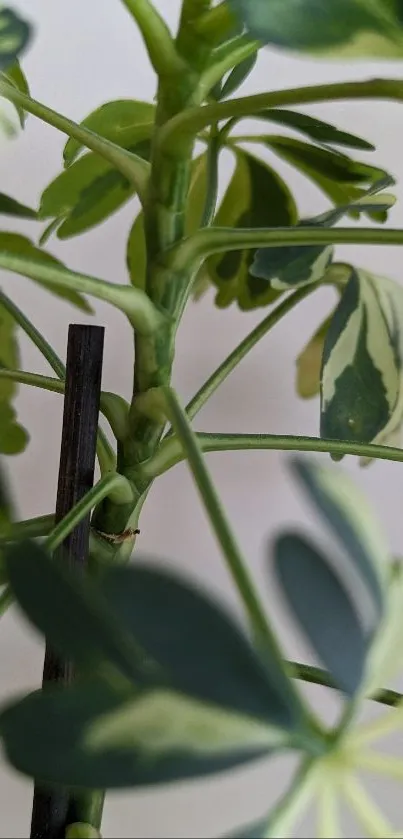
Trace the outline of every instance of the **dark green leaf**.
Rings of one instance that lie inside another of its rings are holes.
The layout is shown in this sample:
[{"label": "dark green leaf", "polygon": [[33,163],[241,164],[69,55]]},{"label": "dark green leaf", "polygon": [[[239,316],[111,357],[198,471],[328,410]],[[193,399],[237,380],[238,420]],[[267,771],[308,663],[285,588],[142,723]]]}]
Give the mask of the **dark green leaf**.
[{"label": "dark green leaf", "polygon": [[290,729],[298,724],[283,696],[271,682],[266,671],[249,644],[232,620],[221,608],[195,588],[163,570],[141,568],[137,562],[134,568],[110,568],[101,583],[106,598],[139,643],[163,669],[172,688],[185,694]]},{"label": "dark green leaf", "polygon": [[[321,280],[324,276],[333,258],[333,246],[286,246],[277,248],[265,248],[257,250],[250,270],[253,275],[270,284],[275,289],[287,289],[291,287],[306,285]],[[329,227],[334,225],[347,213],[351,210],[361,211],[365,207],[366,211],[383,208],[389,206],[394,197],[381,191],[391,183],[392,179],[385,177],[374,184],[366,191],[362,190],[359,199],[353,203],[339,206],[313,219],[302,220],[298,226],[303,227],[316,226]]]},{"label": "dark green leaf", "polygon": [[[16,89],[29,96],[29,86],[25,75],[18,61],[14,61],[16,62],[3,71],[4,75],[7,79]],[[26,120],[26,114],[23,108],[18,105],[14,105],[18,115],[21,127],[24,128]]]},{"label": "dark green leaf", "polygon": [[0,454],[9,455],[14,455],[19,454],[26,448],[29,438],[27,431],[16,421],[16,412],[10,403],[5,401],[0,402]]},{"label": "dark green leaf", "polygon": [[[0,460],[0,536],[3,538],[6,534],[7,530],[13,519],[13,506],[7,478]],[[1,409],[1,402],[0,404],[0,411]]]},{"label": "dark green leaf", "polygon": [[[265,136],[262,141],[288,163],[295,167],[313,181],[316,185],[330,200],[334,205],[345,205],[358,201],[365,194],[368,187],[375,184],[388,175],[384,170],[356,161],[345,155],[330,149],[322,148],[291,138],[276,136]],[[350,209],[349,214],[357,219],[362,211],[379,221],[379,215],[374,213],[371,207],[362,210],[358,208]],[[382,210],[388,210],[393,202]]]},{"label": "dark green leaf", "polygon": [[0,193],[0,214],[7,215],[29,219],[36,219],[37,215],[36,211],[24,205],[3,193]]},{"label": "dark green leaf", "polygon": [[[119,172],[107,162],[94,153],[88,153],[79,159],[57,177],[45,190],[42,196],[38,215],[42,219],[64,219],[57,230],[58,238],[65,239],[82,233],[99,224],[125,204],[135,193],[133,185]],[[149,142],[145,141],[130,150],[145,157],[149,154]]]},{"label": "dark green leaf", "polygon": [[403,56],[402,22],[403,16],[401,0],[376,0],[370,3],[364,3],[360,0],[341,0],[337,2],[326,0],[230,0],[230,4],[253,36],[266,43],[277,47],[320,55],[343,57],[382,57],[390,59]]},{"label": "dark green leaf", "polygon": [[[229,186],[216,216],[215,223],[220,226],[240,228],[250,228],[288,226],[296,222],[297,215],[295,203],[288,188],[277,173],[261,161],[245,152],[238,151],[236,159],[236,168]],[[209,260],[208,267],[212,280],[218,288],[217,306],[227,306],[236,300],[241,308],[246,310],[266,305],[276,299],[277,295],[266,281],[252,274],[253,251],[237,251]]]},{"label": "dark green leaf", "polygon": [[348,594],[319,551],[297,534],[287,534],[278,539],[275,546],[275,570],[283,591],[288,603],[316,653],[340,689],[352,696],[360,686],[369,645],[369,635],[364,629]]},{"label": "dark green leaf", "polygon": [[20,54],[26,47],[30,37],[31,29],[29,25],[10,8],[2,8],[0,11],[0,71],[4,71],[13,64]]},{"label": "dark green leaf", "polygon": [[[82,123],[82,125],[112,142],[126,149],[133,145],[151,137],[155,116],[155,106],[147,102],[132,100],[118,100],[104,104],[91,113]],[[70,166],[84,147],[76,140],[70,137],[65,146],[63,155],[66,166]]]},{"label": "dark green leaf", "polygon": [[10,547],[6,555],[6,566],[11,587],[18,602],[30,620],[46,637],[55,649],[74,660],[80,666],[94,670],[101,666],[105,661],[110,663],[131,680],[145,677],[147,672],[144,662],[144,655],[122,626],[117,616],[94,586],[82,576],[69,574],[59,561],[54,561],[37,543],[25,541]]},{"label": "dark green leaf", "polygon": [[339,470],[330,470],[316,463],[300,458],[294,458],[293,465],[297,475],[319,513],[324,519],[346,551],[349,561],[353,564],[367,589],[378,615],[382,614],[384,603],[385,574],[388,566],[388,553],[386,544],[372,511],[364,498],[360,495],[346,475]]},{"label": "dark green leaf", "polygon": [[221,99],[228,97],[236,91],[250,74],[254,67],[257,61],[258,54],[256,51],[255,53],[243,61],[231,71],[227,78],[224,82],[219,97]]},{"label": "dark green leaf", "polygon": [[[11,402],[15,395],[17,387],[13,381],[0,378],[0,453],[9,455],[21,453],[26,447],[28,440],[28,435],[16,420],[16,414]],[[18,345],[16,337],[17,328],[14,320],[5,308],[0,303],[0,367],[8,369],[15,369],[19,367],[20,359]]]},{"label": "dark green leaf", "polygon": [[104,683],[97,682],[65,689],[55,689],[36,693],[5,709],[0,717],[0,728],[9,760],[17,769],[46,783],[93,788],[113,788],[159,784],[220,772],[259,757],[267,751],[265,727],[252,725],[249,719],[209,706],[192,702],[174,693],[158,691],[134,695],[113,689]]},{"label": "dark green leaf", "polygon": [[375,147],[370,143],[364,139],[339,129],[332,125],[319,119],[300,112],[284,109],[273,109],[275,108],[257,112],[253,117],[286,126],[297,131],[322,144],[339,145],[345,146],[366,151],[374,151]]},{"label": "dark green leaf", "polygon": [[[0,232],[0,252],[18,256],[25,256],[40,263],[48,265],[57,265],[61,267],[62,263],[52,255],[45,251],[37,247],[26,237],[19,234],[6,232]],[[92,313],[92,308],[84,297],[79,293],[62,288],[58,289],[53,288],[47,290],[59,297],[66,300],[83,311],[88,313]]]},{"label": "dark green leaf", "polygon": [[145,290],[146,279],[147,257],[144,226],[144,217],[141,211],[134,222],[130,231],[127,244],[126,259],[127,266],[131,282],[134,287]]}]

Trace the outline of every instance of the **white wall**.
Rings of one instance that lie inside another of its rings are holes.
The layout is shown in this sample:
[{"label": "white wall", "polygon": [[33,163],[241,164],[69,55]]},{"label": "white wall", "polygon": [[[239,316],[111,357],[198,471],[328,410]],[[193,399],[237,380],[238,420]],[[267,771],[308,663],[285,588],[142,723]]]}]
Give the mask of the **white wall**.
[{"label": "white wall", "polygon": [[[36,24],[36,37],[24,63],[34,96],[78,120],[100,103],[119,97],[152,98],[156,88],[137,32],[118,0],[96,3],[85,0],[12,0]],[[294,391],[294,365],[296,356],[330,304],[323,291],[308,300],[251,353],[198,418],[197,427],[203,430],[318,434],[318,403],[297,401]],[[247,787],[237,778],[187,785],[178,791],[109,795],[104,824],[104,836],[213,836],[264,811],[289,778],[290,762],[278,760],[248,774]],[[306,651],[276,604],[264,571],[268,541],[285,523],[300,523],[314,531],[317,525],[288,475],[286,455],[271,453],[209,455],[209,463],[239,539],[279,625],[288,654],[306,656]],[[238,603],[185,465],[181,465],[155,485],[141,520],[140,550],[190,571],[238,610]],[[54,504],[60,438],[61,402],[59,396],[22,388],[17,402],[22,422],[28,425],[32,439],[26,453],[11,462],[21,517],[51,512]],[[231,348],[263,317],[261,313],[244,314],[235,309],[216,311],[211,293],[200,303],[189,307],[179,334],[174,383],[186,401]],[[0,160],[1,190],[35,206],[44,186],[61,168],[62,135],[30,117],[27,129],[16,141],[2,141]],[[377,146],[376,164],[387,167],[403,183],[401,148],[403,108],[393,103],[354,102],[319,106],[306,110],[371,139]],[[244,92],[326,81],[368,78],[375,75],[403,78],[403,64],[318,64],[265,50]],[[52,241],[52,250],[70,266],[115,282],[126,282],[124,247],[133,213],[131,205],[93,232],[68,242]],[[2,696],[39,685],[42,661],[42,645],[14,612],[1,621]],[[402,551],[401,521],[403,472],[399,464],[380,463],[360,472],[352,460],[344,463],[366,489],[384,523],[394,552]],[[4,286],[64,356],[68,322],[86,319],[25,279],[3,274]],[[96,320],[107,327],[103,387],[130,396],[132,353],[131,338],[123,318],[105,305],[96,305]],[[31,795],[30,784],[2,765],[0,779],[1,836],[26,837]],[[339,256],[400,280],[403,266],[400,249],[342,247]],[[325,202],[313,186],[284,165],[280,167],[297,191],[301,214],[320,212]],[[22,368],[49,373],[37,351],[22,337]],[[177,16],[179,0],[160,0],[156,5],[173,25]],[[400,818],[400,802],[398,790],[382,789],[382,798]],[[334,702],[315,689],[311,694],[326,714],[331,714]],[[390,226],[403,226],[403,204],[391,212]],[[4,228],[32,231],[32,225],[14,225],[4,220]]]}]

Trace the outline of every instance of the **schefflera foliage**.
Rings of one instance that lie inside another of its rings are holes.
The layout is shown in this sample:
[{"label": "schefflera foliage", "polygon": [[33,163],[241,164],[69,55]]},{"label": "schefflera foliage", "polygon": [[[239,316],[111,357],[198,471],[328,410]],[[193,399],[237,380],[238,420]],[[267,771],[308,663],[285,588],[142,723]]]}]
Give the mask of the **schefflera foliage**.
[{"label": "schefflera foliage", "polygon": [[[372,511],[344,473],[303,459],[294,460],[294,470],[315,507],[339,545],[328,554],[297,533],[280,534],[274,546],[274,567],[279,585],[318,662],[322,663],[344,698],[340,721],[329,731],[296,691],[286,667],[267,647],[245,633],[223,606],[190,580],[140,560],[131,567],[106,567],[97,583],[65,569],[32,541],[6,548],[5,565],[14,595],[27,617],[57,650],[74,661],[79,675],[74,685],[66,689],[47,688],[11,702],[0,714],[0,733],[9,759],[18,770],[49,783],[116,788],[163,785],[217,773],[285,751],[297,752],[310,776],[310,797],[321,794],[329,760],[334,768],[328,784],[346,780],[355,767],[348,762],[349,748],[355,736],[353,712],[396,668],[395,639],[401,625],[402,583],[400,571],[390,574],[387,546]],[[257,825],[242,829],[238,835],[269,836],[285,835],[277,807]],[[296,819],[304,801],[291,811]]]}]

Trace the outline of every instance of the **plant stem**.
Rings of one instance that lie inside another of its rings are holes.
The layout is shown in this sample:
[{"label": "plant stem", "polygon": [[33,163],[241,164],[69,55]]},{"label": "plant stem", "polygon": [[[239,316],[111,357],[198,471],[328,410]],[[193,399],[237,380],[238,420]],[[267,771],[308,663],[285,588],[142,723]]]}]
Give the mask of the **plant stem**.
[{"label": "plant stem", "polygon": [[260,47],[259,41],[253,41],[245,36],[241,36],[232,50],[227,50],[226,54],[219,60],[214,62],[211,67],[206,70],[201,77],[198,88],[200,99],[205,99],[213,88],[222,78],[227,72],[240,64],[240,63],[256,53]]},{"label": "plant stem", "polygon": [[[276,636],[268,620],[225,512],[204,461],[203,455],[185,412],[180,405],[175,393],[171,388],[164,388],[168,416],[186,454],[188,462],[211,525],[226,562],[229,571],[236,586],[250,623],[253,635],[263,655],[266,652],[278,667],[277,679],[283,678],[283,687],[289,692],[289,680],[286,675],[283,661]],[[293,692],[291,696],[295,709],[301,709],[302,704],[298,694]]]},{"label": "plant stem", "polygon": [[133,326],[142,334],[148,335],[158,330],[164,316],[158,312],[145,292],[132,286],[113,284],[101,279],[71,271],[65,268],[54,265],[43,264],[23,256],[16,256],[5,253],[0,253],[0,267],[32,279],[49,288],[65,288],[82,292],[109,303],[124,312]]},{"label": "plant stem", "polygon": [[65,374],[65,368],[61,360],[50,345],[43,336],[26,316],[8,296],[0,289],[0,302],[23,330],[39,350],[59,378],[64,380]]},{"label": "plant stem", "polygon": [[220,150],[221,147],[216,125],[212,125],[208,146],[207,159],[207,188],[205,204],[201,223],[201,227],[209,227],[212,223],[214,219],[216,209],[218,190],[218,169]]},{"label": "plant stem", "polygon": [[108,473],[102,477],[99,481],[70,511],[54,529],[47,538],[45,544],[46,549],[52,552],[61,545],[65,539],[74,529],[81,520],[98,504],[106,497],[110,497],[114,504],[126,504],[131,502],[134,497],[133,490],[128,480],[118,473]]},{"label": "plant stem", "polygon": [[35,100],[4,81],[0,81],[0,95],[50,125],[78,141],[86,147],[98,154],[110,163],[133,184],[141,201],[144,201],[149,173],[149,165],[145,160],[98,135],[83,126],[79,125],[43,104]]},{"label": "plant stem", "polygon": [[[265,450],[303,452],[322,452],[339,456],[351,455],[365,458],[386,460],[397,462],[403,462],[403,449],[375,444],[344,440],[335,440],[304,436],[253,434],[220,434],[199,432],[195,435],[201,450],[205,453],[212,452]],[[140,474],[146,478],[154,478],[161,475],[186,458],[186,454],[181,445],[180,440],[175,434],[164,439],[153,457],[140,466]]]},{"label": "plant stem", "polygon": [[7,542],[11,542],[24,539],[32,539],[47,536],[51,531],[54,526],[54,514],[35,517],[31,519],[11,523],[8,527],[5,537],[0,533],[0,543]]},{"label": "plant stem", "polygon": [[299,768],[295,775],[290,787],[280,799],[272,810],[268,818],[268,825],[264,835],[268,839],[285,839],[290,836],[295,822],[306,807],[315,791],[317,780],[317,767],[315,761],[310,758],[305,758],[301,763]]},{"label": "plant stem", "polygon": [[[290,106],[302,104],[328,101],[364,99],[390,99],[396,101],[403,101],[403,81],[399,80],[379,79],[372,79],[367,81],[318,85],[275,91],[237,98],[224,102],[210,104],[202,108],[189,108],[171,119],[163,129],[159,138],[159,144],[174,149],[187,134],[195,135],[211,123],[234,117],[245,117],[252,116],[262,110],[272,107]],[[222,14],[226,14],[224,7]]]},{"label": "plant stem", "polygon": [[222,2],[215,7],[205,12],[200,18],[196,27],[199,34],[213,42],[219,41],[226,37],[230,30],[234,27],[235,20],[227,2]]},{"label": "plant stem", "polygon": [[193,419],[212,395],[228,376],[265,335],[287,314],[305,298],[317,289],[317,285],[312,284],[296,291],[290,295],[271,311],[267,317],[245,337],[241,343],[234,349],[203,385],[188,404],[186,410],[189,418]]},{"label": "plant stem", "polygon": [[[32,323],[13,301],[0,289],[0,303],[14,319],[16,323],[20,326],[47,361],[58,377],[64,382],[66,372],[64,364],[48,342]],[[97,454],[102,474],[115,465],[115,454],[101,428],[98,432]]]},{"label": "plant stem", "polygon": [[339,245],[345,244],[386,245],[403,245],[403,229],[345,228],[338,228],[326,229],[319,227],[302,226],[290,228],[246,229],[221,228],[217,227],[200,230],[176,248],[176,254],[171,255],[173,263],[178,269],[185,265],[204,260],[213,255],[223,252],[246,249],[269,248],[277,248],[287,246]]},{"label": "plant stem", "polygon": [[158,76],[171,76],[181,73],[186,73],[187,66],[177,51],[174,41],[164,20],[149,0],[122,0],[123,4],[136,22],[142,35],[153,68]]},{"label": "plant stem", "polygon": [[8,609],[11,604],[12,604],[13,600],[13,596],[11,590],[9,586],[5,586],[0,593],[0,617],[2,617]]}]

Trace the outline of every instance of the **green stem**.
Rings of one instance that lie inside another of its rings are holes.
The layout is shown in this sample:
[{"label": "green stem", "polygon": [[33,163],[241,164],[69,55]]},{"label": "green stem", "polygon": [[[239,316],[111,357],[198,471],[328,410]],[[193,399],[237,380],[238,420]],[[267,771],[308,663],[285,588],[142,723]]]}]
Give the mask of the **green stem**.
[{"label": "green stem", "polygon": [[218,169],[220,150],[221,148],[216,126],[212,126],[209,142],[207,156],[207,188],[205,204],[201,223],[201,227],[209,227],[212,223],[214,219],[216,208],[218,192]]},{"label": "green stem", "polygon": [[124,504],[132,502],[134,497],[132,486],[129,481],[121,475],[117,473],[108,473],[101,478],[98,482],[69,512],[56,526],[46,539],[45,546],[52,553],[65,539],[85,516],[89,514],[94,507],[101,502],[104,498],[108,497],[116,504]]},{"label": "green stem", "polygon": [[11,605],[13,601],[13,596],[10,587],[6,585],[3,589],[0,594],[0,617],[2,617]]},{"label": "green stem", "polygon": [[[59,357],[43,336],[26,316],[6,294],[0,288],[0,303],[23,330],[38,349],[59,378],[64,381],[66,372],[64,365]],[[97,449],[97,454],[102,474],[115,465],[115,455],[103,431],[100,428],[98,432]]]},{"label": "green stem", "polygon": [[[252,116],[262,110],[272,107],[291,106],[308,103],[361,99],[388,99],[396,101],[403,101],[403,80],[372,79],[367,81],[349,82],[311,86],[268,92],[246,97],[237,98],[224,102],[210,104],[202,108],[195,107],[189,108],[171,119],[162,130],[159,140],[160,144],[173,149],[188,134],[195,135],[211,123],[234,117],[245,117]],[[227,12],[222,5],[222,12],[223,16]]]},{"label": "green stem", "polygon": [[50,345],[43,336],[26,316],[6,294],[0,288],[0,304],[5,308],[15,321],[24,331],[47,361],[58,377],[61,379],[65,379],[65,368],[61,360]]},{"label": "green stem", "polygon": [[[205,463],[202,452],[185,412],[180,405],[175,393],[171,388],[163,388],[168,416],[184,450],[197,487],[214,532],[249,619],[253,634],[261,650],[266,652],[278,663],[279,671],[285,674],[283,662],[275,634],[267,618],[235,537]],[[293,697],[295,704],[300,705],[299,697],[296,693]]]},{"label": "green stem", "polygon": [[100,136],[81,125],[79,125],[55,111],[18,90],[7,83],[0,81],[0,95],[50,125],[78,141],[87,148],[98,154],[110,163],[133,184],[142,202],[144,202],[149,173],[149,164],[143,159]]},{"label": "green stem", "polygon": [[268,839],[284,839],[292,835],[293,828],[295,823],[308,804],[315,791],[317,767],[314,759],[310,758],[305,758],[301,763],[300,767],[296,773],[290,787],[280,799],[272,810],[268,819],[268,824],[264,836]]},{"label": "green stem", "polygon": [[189,403],[186,409],[189,418],[193,419],[222,383],[256,345],[275,325],[307,296],[317,289],[317,285],[312,284],[296,291],[290,295],[284,300],[264,318],[227,357],[202,386]]},{"label": "green stem", "polygon": [[8,526],[5,539],[0,533],[0,543],[5,542],[11,542],[26,539],[32,539],[47,536],[51,531],[54,526],[54,514],[35,517],[31,519],[15,522]]},{"label": "green stem", "polygon": [[[403,462],[403,450],[399,448],[352,441],[344,441],[318,438],[305,436],[252,434],[230,434],[196,433],[199,448],[204,452],[263,450],[305,452],[322,452],[339,456],[352,455],[366,458],[387,460],[397,462]],[[179,437],[175,435],[164,440],[153,457],[141,465],[141,475],[147,478],[154,478],[163,474],[186,457],[187,453],[182,446]]]},{"label": "green stem", "polygon": [[0,267],[29,278],[51,288],[63,288],[82,292],[109,303],[124,312],[133,326],[141,334],[148,335],[158,330],[164,320],[163,315],[158,311],[144,291],[131,286],[114,284],[94,277],[78,273],[56,265],[43,264],[24,256],[16,256],[2,252],[0,256]]},{"label": "green stem", "polygon": [[335,245],[348,244],[383,245],[403,245],[403,230],[398,229],[350,228],[338,228],[326,229],[319,227],[300,226],[291,228],[245,229],[221,228],[217,227],[199,230],[194,235],[177,246],[172,256],[173,263],[177,268],[204,260],[215,254],[236,250],[291,246]]},{"label": "green stem", "polygon": [[227,2],[221,2],[220,4],[204,13],[197,22],[197,30],[200,35],[214,43],[225,38],[233,28],[235,23],[235,19]]},{"label": "green stem", "polygon": [[176,49],[174,41],[164,20],[149,0],[122,0],[123,4],[136,22],[143,37],[152,66],[158,76],[170,76],[181,73],[186,73],[187,66]]},{"label": "green stem", "polygon": [[[111,428],[117,439],[122,439],[127,432],[128,414],[129,407],[125,400],[116,394],[107,392],[101,392],[100,409],[110,424]],[[61,394],[65,393],[65,384],[64,379],[58,379],[20,370],[12,370],[0,367],[0,379],[6,379],[26,385]]]}]

